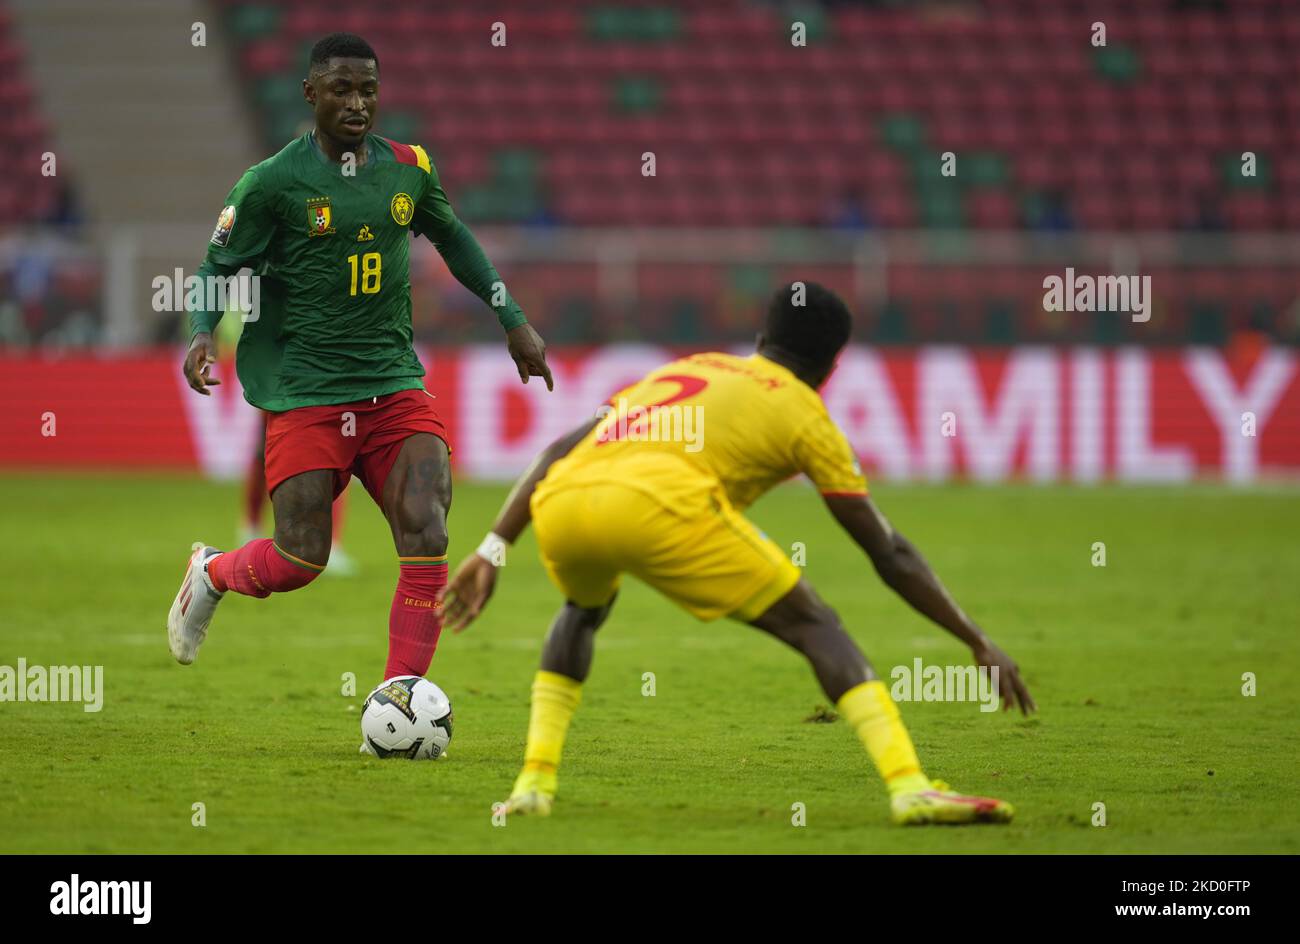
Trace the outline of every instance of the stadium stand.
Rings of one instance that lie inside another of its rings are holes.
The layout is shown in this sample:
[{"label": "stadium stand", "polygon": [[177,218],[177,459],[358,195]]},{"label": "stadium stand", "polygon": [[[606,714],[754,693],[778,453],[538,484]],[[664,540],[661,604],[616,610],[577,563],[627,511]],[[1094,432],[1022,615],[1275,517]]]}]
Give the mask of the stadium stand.
[{"label": "stadium stand", "polygon": [[[503,0],[480,12],[409,0],[337,10],[304,0],[215,0],[198,8],[218,13],[267,154],[301,132],[307,117],[299,89],[307,50],[318,36],[340,28],[366,35],[383,59],[380,133],[427,145],[460,214],[490,236],[492,226],[531,228],[540,235],[585,227],[714,229],[842,233],[848,239],[913,230],[981,235],[1006,230],[1064,241],[1096,232],[1187,239],[1188,271],[1171,266],[1152,327],[1137,337],[1110,318],[1052,318],[1041,311],[1040,266],[888,264],[886,299],[858,317],[874,342],[1219,343],[1246,327],[1294,344],[1300,334],[1293,258],[1247,257],[1227,243],[1234,233],[1290,234],[1300,221],[1300,8],[1283,0],[1196,3],[1173,0],[986,0],[982,2],[777,4],[732,0],[636,2]],[[601,301],[595,265],[571,261],[506,264],[502,267],[535,322],[557,341],[740,339],[748,309],[777,281],[809,268],[712,262],[636,265],[636,311],[619,311]],[[431,261],[414,274],[420,334],[447,342],[488,338],[492,329]],[[0,218],[36,219],[49,212],[51,193],[15,176],[0,182]],[[19,108],[22,149],[42,148],[45,130],[20,70],[7,70],[0,97]],[[851,267],[829,259],[819,277],[856,298]],[[0,6],[0,62],[22,59]],[[238,172],[202,174],[209,190],[227,186]],[[506,24],[506,47],[489,42],[496,21]],[[1090,43],[1096,21],[1106,23],[1106,46]],[[791,44],[793,22],[806,28],[807,46]],[[946,151],[957,159],[955,177],[940,170]],[[644,153],[655,156],[655,176],[641,174]],[[1243,173],[1243,152],[1254,154],[1255,174]],[[203,226],[216,203],[204,192]]]},{"label": "stadium stand", "polygon": [[0,4],[0,106],[6,117],[6,134],[1,146],[5,171],[0,177],[0,224],[60,222],[70,210],[59,179],[42,174],[42,157],[51,147],[50,128],[28,77],[23,45],[13,28],[12,17],[5,5]]},{"label": "stadium stand", "polygon": [[[1300,158],[1300,85],[1296,84],[1300,15],[1274,29],[1267,14],[1279,5],[1247,0],[1217,12],[1106,0],[1081,4],[1005,0],[938,6],[930,16],[913,8],[807,7],[809,15],[730,0],[650,6],[591,3],[538,4],[509,0],[479,14],[451,13],[406,0],[344,15],[305,0],[279,4],[227,3],[246,75],[262,108],[268,146],[279,146],[303,119],[295,82],[313,38],[342,24],[368,36],[383,56],[385,121],[392,136],[428,139],[463,192],[459,203],[468,218],[527,222],[543,215],[564,223],[610,225],[832,225],[856,219],[869,226],[1185,229],[1219,225],[1258,230],[1300,226]],[[654,188],[628,187],[628,151],[656,150],[660,183]],[[964,165],[956,177],[940,177],[938,154],[960,152]],[[497,19],[508,23],[508,56],[486,41]],[[1239,154],[1256,151],[1262,170],[1256,177],[1241,176]],[[808,24],[808,47],[791,45],[790,20]],[[1091,47],[1089,22],[1107,23],[1107,46]],[[1065,212],[1050,212],[1051,195],[1064,196]]]},{"label": "stadium stand", "polygon": [[[304,0],[275,3],[226,2],[227,23],[241,44],[240,61],[270,148],[292,134],[303,120],[294,82],[313,39],[340,27],[369,36],[383,59],[385,133],[426,142],[467,220],[545,226],[828,227],[860,232],[900,229],[1148,232],[1284,231],[1300,224],[1299,12],[1267,0],[1203,7],[1173,3],[988,1],[984,3],[802,5],[790,8],[728,0],[647,4],[502,2],[483,12],[447,12],[410,0],[340,15]],[[890,273],[890,300],[867,324],[876,341],[1121,341],[1114,319],[1046,319],[1014,269],[958,269],[941,275],[904,268]],[[1160,327],[1146,339],[1218,343],[1235,327],[1263,325],[1293,337],[1296,326],[1276,326],[1296,297],[1288,265],[1202,271],[1164,299]],[[640,270],[640,334],[666,331],[678,342],[733,333],[714,301],[729,285],[748,298],[746,270],[675,266],[668,279]],[[621,322],[592,318],[581,275],[570,266],[529,269],[540,299],[565,298],[562,315],[541,314],[558,337],[617,338]],[[507,53],[486,41],[497,21],[507,23]],[[957,176],[943,176],[939,157],[949,150],[959,159]],[[1104,48],[1089,43],[1095,20],[1108,26]],[[791,22],[807,26],[807,47],[792,45]],[[655,152],[656,177],[640,175],[641,155]],[[1242,175],[1243,151],[1256,154],[1257,174]]]}]

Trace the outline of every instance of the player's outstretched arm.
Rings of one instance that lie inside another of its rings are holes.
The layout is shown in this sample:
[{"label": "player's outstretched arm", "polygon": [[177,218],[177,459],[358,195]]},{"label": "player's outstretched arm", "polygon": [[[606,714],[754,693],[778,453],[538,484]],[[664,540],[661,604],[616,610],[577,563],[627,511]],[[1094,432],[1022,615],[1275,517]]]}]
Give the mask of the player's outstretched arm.
[{"label": "player's outstretched arm", "polygon": [[494,590],[498,568],[504,564],[505,549],[516,541],[531,519],[530,499],[537,484],[543,479],[553,463],[567,455],[600,421],[597,416],[552,443],[538,455],[517,481],[505,501],[490,532],[477,551],[463,560],[450,579],[442,597],[444,609],[444,625],[458,633],[467,628],[483,609]]},{"label": "player's outstretched arm", "polygon": [[970,646],[977,665],[997,668],[1004,709],[1017,703],[1024,714],[1037,708],[1019,674],[1017,664],[990,639],[961,609],[914,545],[893,527],[867,496],[828,496],[824,500],[832,515],[869,557],[884,582],[914,608]]},{"label": "player's outstretched arm", "polygon": [[502,326],[506,330],[508,351],[519,372],[521,382],[526,384],[530,376],[542,377],[549,390],[553,390],[553,379],[545,358],[545,344],[535,330],[526,322],[523,312],[506,290],[497,271],[468,227],[454,215],[440,187],[436,184],[431,190],[427,208],[423,203],[417,211],[416,228],[432,241],[452,274],[460,283],[494,309]]}]

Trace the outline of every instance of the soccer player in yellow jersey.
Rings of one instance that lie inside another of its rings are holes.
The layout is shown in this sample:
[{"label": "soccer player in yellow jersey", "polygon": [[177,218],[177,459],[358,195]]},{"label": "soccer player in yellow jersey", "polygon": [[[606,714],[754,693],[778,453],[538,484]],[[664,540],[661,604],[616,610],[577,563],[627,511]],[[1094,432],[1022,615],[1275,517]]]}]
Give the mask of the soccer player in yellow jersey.
[{"label": "soccer player in yellow jersey", "polygon": [[765,630],[807,657],[823,689],[859,736],[889,790],[893,820],[901,824],[1008,822],[1013,808],[999,799],[961,795],[926,777],[891,696],[829,606],[822,601],[783,552],[740,512],[781,480],[802,472],[817,486],[832,516],[867,554],[883,580],[912,606],[970,646],[975,663],[995,672],[1004,708],[1036,709],[1014,663],[955,603],[920,554],[875,508],[851,447],[831,419],[817,391],[829,376],[850,334],[851,315],[838,297],[815,283],[792,283],[774,296],[754,356],[702,353],[666,364],[614,396],[601,415],[546,448],[516,484],[480,550],[462,562],[444,594],[446,624],[460,632],[480,613],[492,592],[504,552],[532,518],[545,569],[567,599],[548,632],[535,681],[524,765],[506,807],[509,813],[550,813],[562,746],[591,664],[594,634],[610,613],[623,572],[633,574],[703,621],[726,616]]}]

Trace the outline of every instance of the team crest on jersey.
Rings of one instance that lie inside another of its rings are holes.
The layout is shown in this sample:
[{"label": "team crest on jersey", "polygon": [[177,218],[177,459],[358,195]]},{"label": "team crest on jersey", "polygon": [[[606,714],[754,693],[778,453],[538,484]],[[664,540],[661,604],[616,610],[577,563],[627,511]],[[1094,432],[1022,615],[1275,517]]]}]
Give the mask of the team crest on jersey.
[{"label": "team crest on jersey", "polygon": [[222,210],[211,238],[211,243],[220,247],[227,247],[235,220],[236,211],[235,206],[229,205]]},{"label": "team crest on jersey", "polygon": [[413,217],[414,203],[411,197],[402,191],[392,198],[391,212],[394,219],[400,226],[407,226]]},{"label": "team crest on jersey", "polygon": [[325,197],[307,199],[308,231],[309,238],[335,233],[335,229],[332,224],[331,203],[330,198]]}]

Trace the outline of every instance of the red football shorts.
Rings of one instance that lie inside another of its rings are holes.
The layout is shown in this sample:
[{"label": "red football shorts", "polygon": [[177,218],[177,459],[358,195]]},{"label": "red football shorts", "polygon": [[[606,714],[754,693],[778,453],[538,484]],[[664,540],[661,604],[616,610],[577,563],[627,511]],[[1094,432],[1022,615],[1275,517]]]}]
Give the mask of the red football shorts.
[{"label": "red football shorts", "polygon": [[383,487],[405,439],[415,433],[430,433],[447,442],[446,429],[433,408],[433,397],[422,389],[412,389],[350,403],[297,408],[267,415],[265,464],[268,493],[273,493],[279,484],[294,476],[307,471],[326,469],[334,471],[334,496],[339,496],[355,473],[377,504],[382,505]]}]

